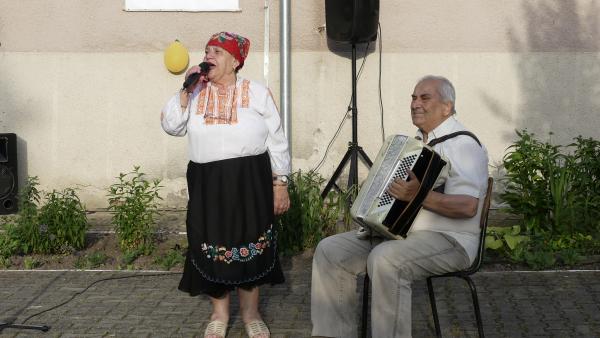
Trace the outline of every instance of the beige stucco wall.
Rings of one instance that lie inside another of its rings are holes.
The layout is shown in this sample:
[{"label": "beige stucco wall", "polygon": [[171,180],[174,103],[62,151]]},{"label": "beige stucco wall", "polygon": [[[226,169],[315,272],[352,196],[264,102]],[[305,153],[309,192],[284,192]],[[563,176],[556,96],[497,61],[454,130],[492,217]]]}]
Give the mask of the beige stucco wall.
[{"label": "beige stucco wall", "polygon": [[[279,94],[279,1],[269,1],[270,9],[268,79],[264,79],[265,15],[264,0],[242,0],[240,13],[193,13],[123,12],[123,1],[77,0],[0,0],[0,132],[16,132],[20,138],[20,170],[23,175],[38,175],[45,190],[75,185],[90,210],[106,206],[106,189],[119,173],[140,164],[144,172],[163,179],[165,206],[185,207],[185,187],[186,139],[164,135],[157,120],[161,106],[180,85],[183,76],[170,74],[163,65],[163,50],[176,37],[190,49],[192,65],[201,62],[203,45],[210,33],[224,29],[243,33],[252,40],[252,52],[240,75],[268,83],[277,98]],[[448,1],[430,0],[382,1],[380,19],[383,45],[381,85],[386,136],[392,133],[414,134],[407,107],[415,80],[428,73],[445,75],[456,84],[458,117],[476,133],[489,149],[491,165],[499,164],[506,148],[514,138],[514,129],[528,127],[543,136],[552,129],[555,141],[564,143],[578,134],[598,138],[600,47],[598,2],[589,0],[503,1],[479,0]],[[330,44],[321,28],[325,23],[324,0],[292,1],[292,136],[294,169],[311,169],[319,162],[344,115],[351,93],[349,46]],[[372,46],[358,84],[359,142],[373,159],[381,143],[378,89],[379,49]],[[351,130],[348,118],[319,172],[328,178],[345,153]],[[361,56],[365,45],[357,46]]]}]

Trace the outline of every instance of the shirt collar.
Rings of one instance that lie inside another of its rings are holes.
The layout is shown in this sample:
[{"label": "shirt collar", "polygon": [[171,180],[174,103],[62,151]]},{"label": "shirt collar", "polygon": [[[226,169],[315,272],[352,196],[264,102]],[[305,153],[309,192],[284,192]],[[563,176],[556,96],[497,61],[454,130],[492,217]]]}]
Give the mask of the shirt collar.
[{"label": "shirt collar", "polygon": [[[453,131],[455,126],[458,121],[453,114],[445,120],[433,130],[427,134],[427,143],[428,143],[437,138],[448,134]],[[417,138],[421,140],[424,139],[422,130],[419,129],[417,132]]]}]

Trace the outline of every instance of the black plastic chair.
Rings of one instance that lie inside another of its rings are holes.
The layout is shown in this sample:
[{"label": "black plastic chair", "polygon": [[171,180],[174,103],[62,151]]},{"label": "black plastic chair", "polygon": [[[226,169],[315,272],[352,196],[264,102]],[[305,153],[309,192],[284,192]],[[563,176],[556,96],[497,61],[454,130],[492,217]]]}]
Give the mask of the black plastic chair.
[{"label": "black plastic chair", "polygon": [[437,310],[435,296],[432,283],[432,278],[455,277],[464,279],[469,286],[471,292],[474,310],[479,334],[480,338],[484,338],[484,334],[480,310],[476,288],[470,276],[478,271],[482,263],[485,249],[485,238],[487,227],[489,210],[490,206],[493,183],[493,178],[489,177],[488,180],[488,186],[481,213],[480,224],[481,233],[480,237],[478,254],[475,260],[471,266],[465,270],[447,273],[440,275],[431,276],[426,279],[436,332],[436,336],[442,338]]}]

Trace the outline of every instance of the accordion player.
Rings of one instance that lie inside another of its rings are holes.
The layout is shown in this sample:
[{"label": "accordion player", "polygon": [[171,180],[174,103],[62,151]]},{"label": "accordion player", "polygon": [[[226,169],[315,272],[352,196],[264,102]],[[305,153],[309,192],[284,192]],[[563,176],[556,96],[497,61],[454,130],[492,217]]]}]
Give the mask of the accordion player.
[{"label": "accordion player", "polygon": [[[374,163],[353,204],[350,212],[353,219],[362,226],[370,228],[384,237],[391,239],[400,239],[405,238],[427,195],[432,188],[445,180],[448,172],[449,163],[431,148],[420,141],[403,135],[394,135],[387,138],[380,150]],[[402,201],[394,199],[387,191],[388,187],[395,178],[406,180],[408,176],[408,171],[412,171],[420,181],[419,191],[411,201]]]}]

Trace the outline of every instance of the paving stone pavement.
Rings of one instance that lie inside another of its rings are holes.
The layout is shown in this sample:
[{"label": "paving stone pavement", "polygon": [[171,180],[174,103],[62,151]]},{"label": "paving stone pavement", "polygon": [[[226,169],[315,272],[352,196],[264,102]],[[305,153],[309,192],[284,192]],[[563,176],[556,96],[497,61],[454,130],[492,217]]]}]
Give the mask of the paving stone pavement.
[{"label": "paving stone pavement", "polygon": [[[29,319],[26,324],[44,324],[52,327],[47,333],[8,328],[0,332],[0,337],[200,337],[210,313],[210,304],[205,297],[190,297],[176,289],[180,274],[171,273],[110,271],[0,271],[0,320],[13,319],[18,324],[28,317],[62,303],[79,294],[66,304]],[[486,337],[600,337],[600,271],[559,272],[479,272],[473,277],[478,289]],[[261,310],[272,331],[272,337],[309,337],[311,328],[310,319],[310,253],[282,260],[287,283],[280,285],[261,288]],[[465,282],[457,278],[434,280],[442,329],[445,337],[478,337],[469,292]],[[431,314],[424,281],[413,284],[413,337],[432,337],[434,333]],[[238,313],[233,312],[227,337],[245,337],[244,330]],[[232,310],[237,307],[236,297],[233,297]],[[107,278],[119,279],[95,282]]]}]

